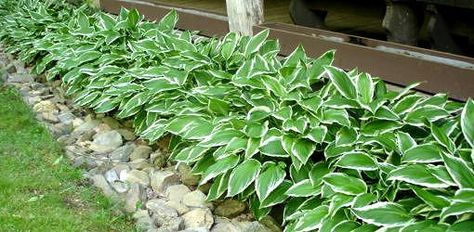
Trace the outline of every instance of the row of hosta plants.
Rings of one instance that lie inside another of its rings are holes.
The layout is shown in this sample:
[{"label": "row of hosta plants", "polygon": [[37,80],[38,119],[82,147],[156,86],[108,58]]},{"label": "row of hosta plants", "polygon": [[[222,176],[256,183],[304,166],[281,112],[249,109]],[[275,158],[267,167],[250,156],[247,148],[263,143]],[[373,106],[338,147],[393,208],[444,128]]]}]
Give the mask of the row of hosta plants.
[{"label": "row of hosta plants", "polygon": [[59,79],[78,105],[94,109],[98,113],[107,113],[123,119],[133,119],[136,133],[151,142],[170,135],[171,159],[191,165],[193,172],[201,176],[201,184],[212,183],[207,200],[231,197],[246,201],[257,219],[264,217],[277,205],[281,205],[285,231],[470,231],[474,225],[474,101],[468,100],[466,104],[450,101],[445,93],[423,98],[412,91],[416,84],[399,91],[390,91],[382,80],[357,70],[347,72],[331,65],[335,51],[328,51],[316,59],[308,57],[300,46],[288,57],[279,59],[279,42],[267,39],[268,30],[251,37],[230,33],[222,38],[201,38],[194,32],[174,30],[178,15],[173,11],[158,22],[148,22],[135,10],[122,9],[118,17],[84,7],[74,8],[61,1],[0,0],[0,40],[6,51],[16,54],[18,58],[32,65],[37,73],[45,73],[48,80]]}]

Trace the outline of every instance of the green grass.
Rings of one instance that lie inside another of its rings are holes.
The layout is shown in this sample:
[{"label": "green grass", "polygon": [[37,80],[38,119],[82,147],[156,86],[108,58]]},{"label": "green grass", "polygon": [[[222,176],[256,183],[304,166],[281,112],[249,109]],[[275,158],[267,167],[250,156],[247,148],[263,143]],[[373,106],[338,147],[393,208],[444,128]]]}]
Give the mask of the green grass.
[{"label": "green grass", "polygon": [[82,176],[80,170],[70,167],[66,161],[59,159],[63,153],[60,147],[45,128],[36,121],[30,108],[23,102],[15,89],[0,85],[0,231],[123,231],[134,231],[133,222],[118,212],[118,206],[109,201],[95,189],[87,185],[87,181]]}]

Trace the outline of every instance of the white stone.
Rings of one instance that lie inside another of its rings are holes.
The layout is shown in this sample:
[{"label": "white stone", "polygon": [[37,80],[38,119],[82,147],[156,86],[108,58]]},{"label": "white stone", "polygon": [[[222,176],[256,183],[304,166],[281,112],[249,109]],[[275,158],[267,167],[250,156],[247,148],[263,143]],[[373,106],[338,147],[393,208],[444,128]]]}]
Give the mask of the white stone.
[{"label": "white stone", "polygon": [[185,194],[182,199],[182,203],[185,205],[189,207],[196,207],[203,208],[207,207],[206,199],[206,195],[200,191],[198,190],[196,190]]},{"label": "white stone", "polygon": [[200,208],[196,208],[183,215],[182,217],[184,220],[184,224],[186,229],[192,229],[199,228],[204,227],[202,228],[210,229],[214,222],[213,216],[210,210],[206,208],[207,209]]},{"label": "white stone", "polygon": [[90,149],[99,153],[106,153],[111,152],[122,145],[122,138],[120,134],[118,132],[114,131],[106,131],[108,132],[101,133],[96,135],[92,143],[91,144]]},{"label": "white stone", "polygon": [[190,192],[190,190],[187,186],[180,184],[176,185],[170,186],[166,189],[166,197],[171,201],[182,202],[183,196]]},{"label": "white stone", "polygon": [[156,171],[151,174],[151,185],[154,191],[159,192],[157,193],[163,192],[170,186],[174,185],[179,184],[179,178],[175,173],[168,171]]}]

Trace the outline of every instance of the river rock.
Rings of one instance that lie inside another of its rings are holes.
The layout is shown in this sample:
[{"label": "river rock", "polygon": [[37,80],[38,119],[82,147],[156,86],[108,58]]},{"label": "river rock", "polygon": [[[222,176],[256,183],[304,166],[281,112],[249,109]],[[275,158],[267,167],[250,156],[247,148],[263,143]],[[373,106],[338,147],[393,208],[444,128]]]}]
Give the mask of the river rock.
[{"label": "river rock", "polygon": [[191,168],[188,165],[184,164],[179,164],[178,167],[178,171],[180,176],[180,180],[185,184],[191,186],[195,186],[199,184],[200,176],[196,175],[195,175],[191,172]]},{"label": "river rock", "polygon": [[210,210],[206,208],[197,208],[188,212],[181,217],[184,219],[184,225],[186,229],[202,228],[201,227],[208,229],[206,230],[210,229],[214,222],[213,216]]},{"label": "river rock", "polygon": [[184,195],[181,201],[182,201],[183,204],[189,207],[193,207],[206,208],[207,206],[206,199],[206,195],[200,191],[198,190],[194,190],[196,191],[189,192]]},{"label": "river rock", "polygon": [[106,153],[111,152],[117,148],[122,145],[122,139],[121,135],[117,132],[113,130],[112,131],[102,132],[104,133],[97,134],[92,143],[90,147],[90,149],[99,153]]},{"label": "river rock", "polygon": [[130,159],[132,160],[143,159],[148,159],[150,155],[151,151],[152,153],[152,148],[148,146],[144,145],[140,145],[136,147],[135,147],[133,151],[130,155]]},{"label": "river rock", "polygon": [[149,185],[150,181],[149,177],[147,173],[143,171],[137,170],[134,169],[134,170],[129,171],[127,177],[126,176],[126,181],[130,183],[137,183],[147,186]]},{"label": "river rock", "polygon": [[237,216],[243,212],[244,212],[246,208],[245,204],[239,201],[232,199],[226,199],[218,205],[214,211],[215,214],[219,216],[230,218]]},{"label": "river rock", "polygon": [[182,202],[182,200],[185,195],[190,192],[190,190],[187,186],[180,184],[176,185],[170,186],[166,189],[166,197],[171,201]]},{"label": "river rock", "polygon": [[103,175],[97,175],[99,174],[92,176],[92,180],[94,185],[99,188],[101,189],[105,196],[116,198],[117,197],[115,192],[114,191],[108,183]]},{"label": "river rock", "polygon": [[133,152],[135,145],[133,144],[126,144],[116,149],[111,153],[110,152],[109,157],[113,160],[111,161],[121,162],[125,162],[129,161],[130,154]]},{"label": "river rock", "polygon": [[126,197],[125,201],[124,208],[127,212],[133,212],[136,210],[140,203],[143,203],[146,198],[146,196],[143,188],[140,184],[136,183],[134,183],[130,185],[130,189],[127,194]]},{"label": "river rock", "polygon": [[159,193],[163,192],[170,186],[174,185],[179,184],[179,177],[174,173],[170,171],[154,171],[151,175],[151,185],[153,190]]},{"label": "river rock", "polygon": [[152,212],[153,214],[163,218],[171,218],[176,217],[178,216],[178,212],[173,208],[166,205],[166,201],[163,199],[150,199],[146,204],[146,208]]},{"label": "river rock", "polygon": [[185,205],[180,202],[172,201],[167,201],[166,200],[165,205],[174,209],[178,212],[178,215],[182,215],[190,211],[190,209]]}]

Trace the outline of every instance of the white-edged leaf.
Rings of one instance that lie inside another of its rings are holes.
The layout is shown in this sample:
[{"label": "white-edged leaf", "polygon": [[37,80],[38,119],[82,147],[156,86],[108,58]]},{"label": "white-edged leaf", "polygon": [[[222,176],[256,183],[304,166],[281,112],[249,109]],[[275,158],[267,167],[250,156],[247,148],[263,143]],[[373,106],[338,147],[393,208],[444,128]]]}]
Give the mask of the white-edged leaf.
[{"label": "white-edged leaf", "polygon": [[258,198],[261,201],[265,200],[265,198],[283,182],[286,175],[286,172],[278,165],[274,163],[267,163],[263,166],[267,166],[265,170],[260,172],[255,182],[255,187]]},{"label": "white-edged leaf", "polygon": [[461,126],[464,137],[469,144],[474,150],[474,102],[472,99],[468,99],[468,100],[465,105],[461,114]]},{"label": "white-edged leaf", "polygon": [[372,171],[377,169],[378,168],[377,161],[368,154],[364,152],[359,152],[353,151],[355,152],[348,152],[343,154],[338,160],[335,165],[339,167],[363,171]]},{"label": "white-edged leaf", "polygon": [[439,179],[424,165],[420,164],[411,164],[409,165],[400,167],[390,172],[388,176],[388,180],[395,180],[421,186],[432,188],[445,188],[450,186]]},{"label": "white-edged leaf", "polygon": [[364,181],[358,178],[350,176],[346,174],[333,172],[333,173],[326,174],[323,178],[323,180],[324,184],[329,186],[333,191],[349,195],[356,195],[364,193],[367,191],[367,187]]},{"label": "white-edged leaf", "polygon": [[293,197],[309,197],[317,195],[321,192],[321,186],[315,186],[311,183],[310,179],[306,179],[296,183],[287,190],[285,194],[286,195]]},{"label": "white-edged leaf", "polygon": [[217,162],[208,167],[204,172],[201,179],[200,184],[201,185],[206,183],[211,179],[223,173],[224,173],[233,168],[239,163],[239,156],[235,155],[230,155],[220,160],[217,160]]},{"label": "white-edged leaf", "polygon": [[237,166],[232,172],[229,177],[228,190],[227,196],[231,197],[243,192],[246,188],[250,186],[257,176],[260,170],[261,166],[260,162],[254,159],[248,159]]},{"label": "white-edged leaf", "polygon": [[400,205],[395,203],[387,202],[377,202],[377,203],[358,208],[352,210],[357,217],[363,221],[367,223],[379,226],[388,227],[388,228],[395,227],[403,226],[411,223],[413,219],[407,211]]},{"label": "white-edged leaf", "polygon": [[357,92],[354,84],[352,80],[347,74],[344,70],[334,67],[330,66],[326,66],[325,69],[331,81],[339,92],[342,95],[346,98],[355,100],[357,96]]}]

